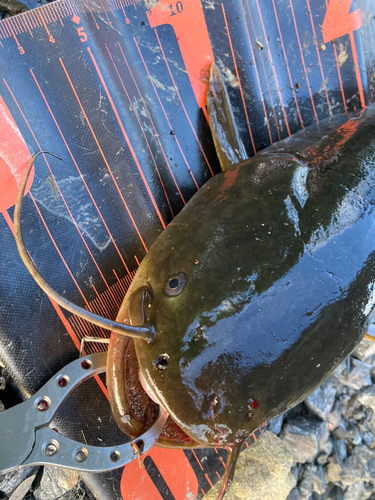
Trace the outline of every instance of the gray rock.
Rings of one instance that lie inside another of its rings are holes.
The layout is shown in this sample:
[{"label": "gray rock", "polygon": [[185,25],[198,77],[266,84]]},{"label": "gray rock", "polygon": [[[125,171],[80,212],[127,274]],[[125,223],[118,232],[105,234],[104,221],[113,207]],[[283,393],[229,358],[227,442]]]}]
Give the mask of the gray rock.
[{"label": "gray rock", "polygon": [[359,482],[349,486],[346,490],[344,494],[344,500],[367,500],[372,494],[374,490],[374,487],[366,484],[362,482]]},{"label": "gray rock", "polygon": [[339,477],[344,486],[349,486],[357,482],[370,481],[375,477],[375,453],[364,445],[359,445],[354,448],[350,456],[345,459],[344,463],[344,470]]},{"label": "gray rock", "polygon": [[[292,452],[285,443],[271,432],[264,431],[257,442],[241,453],[237,465],[234,480],[232,485],[225,497],[225,500],[285,500],[292,488],[294,488],[296,481],[290,471],[292,464]],[[204,497],[204,500],[216,500],[221,481]]]},{"label": "gray rock", "polygon": [[0,492],[4,493],[5,495],[10,496],[15,489],[27,478],[30,476],[38,473],[40,466],[34,466],[32,467],[28,467],[18,470],[12,471],[6,474],[0,476]]},{"label": "gray rock", "polygon": [[374,355],[375,353],[375,342],[371,341],[372,340],[363,339],[357,346],[353,352],[352,351],[352,356],[362,361],[366,361],[369,357]]},{"label": "gray rock", "polygon": [[336,411],[332,411],[328,416],[329,430],[332,431],[336,429],[340,424],[341,420],[341,414],[340,412],[335,410]]},{"label": "gray rock", "polygon": [[323,452],[318,455],[316,459],[316,463],[323,466],[324,465],[328,463],[329,455]]},{"label": "gray rock", "polygon": [[333,455],[334,456],[329,457],[327,466],[325,468],[325,477],[327,482],[330,482],[334,484],[340,483],[341,479],[341,477],[344,468],[343,463],[337,456]]},{"label": "gray rock", "polygon": [[340,439],[336,439],[333,444],[334,452],[338,458],[342,461],[344,461],[345,460],[347,456],[347,452],[345,442],[345,440]]},{"label": "gray rock", "polygon": [[329,436],[328,423],[326,422],[320,422],[300,416],[296,416],[288,420],[280,435],[284,442],[286,442],[293,452],[293,466],[298,462],[302,463],[311,462],[319,451],[324,451],[322,448],[326,443]]},{"label": "gray rock", "polygon": [[318,465],[316,476],[314,477],[313,486],[313,491],[317,493],[319,495],[323,495],[326,490],[327,485],[326,484],[324,472],[323,467],[319,466]]},{"label": "gray rock", "polygon": [[365,432],[361,434],[363,444],[369,447],[372,445],[373,441],[373,434],[370,432]]},{"label": "gray rock", "polygon": [[328,439],[326,443],[322,446],[320,446],[320,450],[325,454],[329,456],[332,452],[333,450],[333,441],[332,439]]},{"label": "gray rock", "polygon": [[361,391],[361,393],[358,398],[358,400],[363,406],[368,407],[375,411],[375,386],[369,386],[371,387],[367,387]]},{"label": "gray rock", "polygon": [[79,480],[79,472],[72,470],[58,467],[48,466],[44,466],[42,478],[38,486],[34,491],[35,500],[48,500],[57,499],[76,486]]},{"label": "gray rock", "polygon": [[0,403],[0,412],[5,410],[5,407],[3,403],[2,402],[1,400]]},{"label": "gray rock", "polygon": [[357,411],[352,415],[353,420],[358,421],[364,420],[366,417],[366,415],[364,411]]},{"label": "gray rock", "polygon": [[341,489],[338,487],[337,487],[333,489],[326,498],[325,500],[344,500],[343,494]]},{"label": "gray rock", "polygon": [[299,500],[301,499],[299,491],[297,488],[293,488],[289,494],[286,500]]},{"label": "gray rock", "polygon": [[269,422],[268,421],[267,429],[277,435],[280,433],[283,424],[283,420],[284,416],[283,414],[273,419]]},{"label": "gray rock", "polygon": [[323,386],[320,387],[309,396],[305,401],[305,403],[309,410],[322,420],[326,420],[331,410],[335,400],[336,393],[336,389],[330,384],[325,387]]},{"label": "gray rock", "polygon": [[346,419],[353,419],[354,414],[361,408],[361,404],[359,401],[359,395],[358,391],[354,391],[354,392],[355,393],[350,396],[346,396],[343,400],[344,409],[343,413],[343,417]]},{"label": "gray rock", "polygon": [[352,438],[352,442],[354,445],[358,445],[362,443],[362,437],[358,428],[359,427],[355,427],[354,432],[354,434]]},{"label": "gray rock", "polygon": [[359,390],[364,386],[371,385],[371,378],[370,374],[371,370],[371,365],[367,363],[363,362],[359,360],[353,359],[353,363],[354,367],[349,370],[344,370],[340,376],[339,381],[348,387]]},{"label": "gray rock", "polygon": [[2,367],[0,367],[0,390],[4,390],[6,386],[7,380],[7,375],[5,369]]},{"label": "gray rock", "polygon": [[315,477],[317,473],[317,465],[309,464],[304,466],[301,480],[298,486],[299,491],[301,500],[309,499],[313,491],[313,484]]}]

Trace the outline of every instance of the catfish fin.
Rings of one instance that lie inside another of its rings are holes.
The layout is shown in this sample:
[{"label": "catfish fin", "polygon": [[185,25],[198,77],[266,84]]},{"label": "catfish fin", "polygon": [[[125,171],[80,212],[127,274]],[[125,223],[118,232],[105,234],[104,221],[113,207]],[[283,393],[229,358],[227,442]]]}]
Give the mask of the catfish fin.
[{"label": "catfish fin", "polygon": [[226,465],[226,467],[218,497],[216,500],[222,500],[225,494],[229,489],[232,483],[235,471],[236,466],[240,453],[243,444],[243,440],[235,445],[233,445],[229,450]]},{"label": "catfish fin", "polygon": [[213,63],[210,70],[209,87],[207,95],[207,104],[210,126],[216,150],[220,163],[222,171],[226,170],[230,167],[248,159],[244,146],[240,138],[237,126],[234,117],[228,93],[219,70],[215,63]]}]

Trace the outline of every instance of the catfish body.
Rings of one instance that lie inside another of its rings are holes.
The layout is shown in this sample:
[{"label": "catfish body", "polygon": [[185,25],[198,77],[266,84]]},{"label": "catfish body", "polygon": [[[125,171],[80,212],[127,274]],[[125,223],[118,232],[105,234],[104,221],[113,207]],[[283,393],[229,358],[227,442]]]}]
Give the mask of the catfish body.
[{"label": "catfish body", "polygon": [[[216,176],[206,183],[158,238],[142,262],[118,316],[118,320],[135,324],[145,317],[156,333],[154,342],[134,341],[140,372],[154,399],[165,407],[172,419],[198,446],[228,446],[240,442],[264,422],[296,405],[318,387],[364,336],[371,317],[375,300],[375,140],[375,108],[369,107],[365,112],[319,128],[311,128]],[[116,364],[119,354],[129,340],[114,333],[111,340],[107,373],[112,410],[120,427],[125,420],[115,387],[119,374]],[[183,276],[182,290],[172,297],[166,288],[174,276]],[[149,289],[147,311],[139,312],[144,306],[136,292],[145,288]]]}]

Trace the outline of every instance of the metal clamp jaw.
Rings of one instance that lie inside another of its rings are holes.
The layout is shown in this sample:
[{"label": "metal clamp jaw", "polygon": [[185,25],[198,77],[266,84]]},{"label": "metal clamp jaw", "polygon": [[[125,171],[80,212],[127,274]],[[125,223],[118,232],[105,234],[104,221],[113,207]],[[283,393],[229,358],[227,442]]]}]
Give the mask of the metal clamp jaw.
[{"label": "metal clamp jaw", "polygon": [[[67,365],[60,373],[50,379],[35,395],[25,402],[0,413],[0,472],[5,473],[21,467],[39,464],[43,465],[50,464],[83,471],[96,472],[117,469],[137,458],[136,446],[130,442],[122,445],[110,447],[99,447],[83,444],[68,438],[48,427],[56,411],[75,388],[89,378],[105,371],[107,353],[97,353],[76,360]],[[147,452],[157,441],[165,424],[168,413],[160,407],[158,419],[148,431],[137,439],[136,443],[142,454]]]}]

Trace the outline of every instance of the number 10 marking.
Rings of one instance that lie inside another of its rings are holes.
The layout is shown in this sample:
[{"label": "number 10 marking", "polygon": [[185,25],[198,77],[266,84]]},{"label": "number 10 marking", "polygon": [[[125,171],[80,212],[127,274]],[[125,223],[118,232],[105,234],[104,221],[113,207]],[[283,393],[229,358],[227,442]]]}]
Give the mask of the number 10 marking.
[{"label": "number 10 marking", "polygon": [[183,11],[183,5],[181,1],[177,1],[176,4],[176,8],[177,12],[174,11],[173,6],[174,5],[169,5],[168,8],[169,8],[171,12],[170,16],[173,16],[177,14],[178,13],[182,13]]}]

